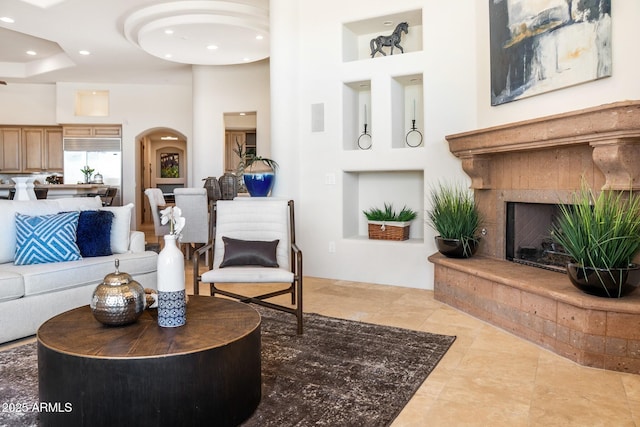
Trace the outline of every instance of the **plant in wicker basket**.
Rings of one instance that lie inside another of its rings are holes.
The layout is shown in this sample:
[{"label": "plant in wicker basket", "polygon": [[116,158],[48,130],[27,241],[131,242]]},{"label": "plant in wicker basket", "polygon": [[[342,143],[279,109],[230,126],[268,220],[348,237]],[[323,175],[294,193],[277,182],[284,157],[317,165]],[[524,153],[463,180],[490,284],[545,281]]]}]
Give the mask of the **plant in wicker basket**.
[{"label": "plant in wicker basket", "polygon": [[368,210],[363,211],[368,221],[368,233],[370,239],[393,240],[406,240],[409,238],[410,224],[412,220],[416,218],[417,212],[404,206],[398,213],[391,203],[384,203],[384,209],[375,207]]},{"label": "plant in wicker basket", "polygon": [[431,208],[427,213],[427,220],[430,226],[440,234],[435,238],[438,249],[441,253],[449,257],[464,258],[470,257],[476,251],[480,238],[477,233],[481,221],[479,211],[475,203],[472,191],[459,185],[439,183],[431,192]]}]

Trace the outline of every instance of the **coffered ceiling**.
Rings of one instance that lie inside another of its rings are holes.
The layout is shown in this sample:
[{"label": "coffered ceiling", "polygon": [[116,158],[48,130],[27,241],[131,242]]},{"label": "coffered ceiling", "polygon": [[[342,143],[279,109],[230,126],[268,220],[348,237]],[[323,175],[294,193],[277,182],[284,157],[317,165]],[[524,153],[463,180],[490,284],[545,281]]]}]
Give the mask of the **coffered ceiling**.
[{"label": "coffered ceiling", "polygon": [[95,82],[130,83],[188,83],[191,78],[191,64],[219,66],[248,63],[263,60],[269,56],[269,31],[268,0],[186,1],[130,0],[1,0],[0,5],[0,81],[11,83]]}]

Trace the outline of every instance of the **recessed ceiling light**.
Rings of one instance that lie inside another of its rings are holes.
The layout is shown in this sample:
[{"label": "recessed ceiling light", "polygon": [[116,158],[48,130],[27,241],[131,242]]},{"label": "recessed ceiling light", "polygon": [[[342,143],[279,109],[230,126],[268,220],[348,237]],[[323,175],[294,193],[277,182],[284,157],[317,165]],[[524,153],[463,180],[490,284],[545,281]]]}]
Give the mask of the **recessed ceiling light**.
[{"label": "recessed ceiling light", "polygon": [[81,55],[90,55],[90,51],[86,50],[80,50],[78,53]]},{"label": "recessed ceiling light", "polygon": [[172,136],[163,136],[159,139],[164,140],[178,140],[178,137]]},{"label": "recessed ceiling light", "polygon": [[261,35],[257,35],[256,38],[258,40],[263,40],[264,37]]},{"label": "recessed ceiling light", "polygon": [[391,26],[393,25],[393,21],[384,21],[383,24],[385,26]]},{"label": "recessed ceiling light", "polygon": [[4,16],[5,17],[0,17],[0,21],[7,23],[13,23],[16,21],[12,18],[8,17]]},{"label": "recessed ceiling light", "polygon": [[174,30],[170,29],[166,29],[164,32],[165,34],[170,35],[174,34]]},{"label": "recessed ceiling light", "polygon": [[165,54],[164,57],[167,58],[171,58],[172,56],[172,54]]},{"label": "recessed ceiling light", "polygon": [[26,54],[32,56],[38,55],[36,54],[38,53],[32,50],[28,50],[27,52],[26,50]]},{"label": "recessed ceiling light", "polygon": [[244,62],[248,62],[250,59],[248,57],[244,57],[243,60]]},{"label": "recessed ceiling light", "polygon": [[211,44],[213,45],[208,45],[207,48],[209,50],[214,50],[218,49],[218,46],[216,45]]},{"label": "recessed ceiling light", "polygon": [[247,114],[243,112],[242,112],[238,114],[241,116],[245,116]]}]

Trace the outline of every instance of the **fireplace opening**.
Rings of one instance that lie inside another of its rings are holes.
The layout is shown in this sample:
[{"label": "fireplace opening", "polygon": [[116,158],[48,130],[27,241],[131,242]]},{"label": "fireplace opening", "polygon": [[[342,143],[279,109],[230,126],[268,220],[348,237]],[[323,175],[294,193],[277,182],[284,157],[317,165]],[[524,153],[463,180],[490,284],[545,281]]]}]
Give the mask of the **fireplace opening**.
[{"label": "fireplace opening", "polygon": [[566,264],[570,261],[570,257],[561,246],[553,242],[551,235],[552,225],[559,214],[560,210],[558,206],[554,204],[507,202],[506,235],[505,241],[506,245],[505,252],[507,260],[559,272],[566,272]]}]

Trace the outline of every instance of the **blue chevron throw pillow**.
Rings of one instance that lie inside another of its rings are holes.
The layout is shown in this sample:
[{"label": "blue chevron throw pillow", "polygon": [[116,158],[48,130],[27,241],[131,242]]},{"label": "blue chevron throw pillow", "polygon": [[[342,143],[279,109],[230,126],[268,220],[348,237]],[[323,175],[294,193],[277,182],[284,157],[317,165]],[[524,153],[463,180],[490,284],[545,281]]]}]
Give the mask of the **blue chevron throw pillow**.
[{"label": "blue chevron throw pillow", "polygon": [[20,265],[79,260],[81,256],[76,241],[76,234],[79,216],[79,212],[65,212],[65,213],[37,216],[32,216],[16,213],[16,251],[14,263]]}]

